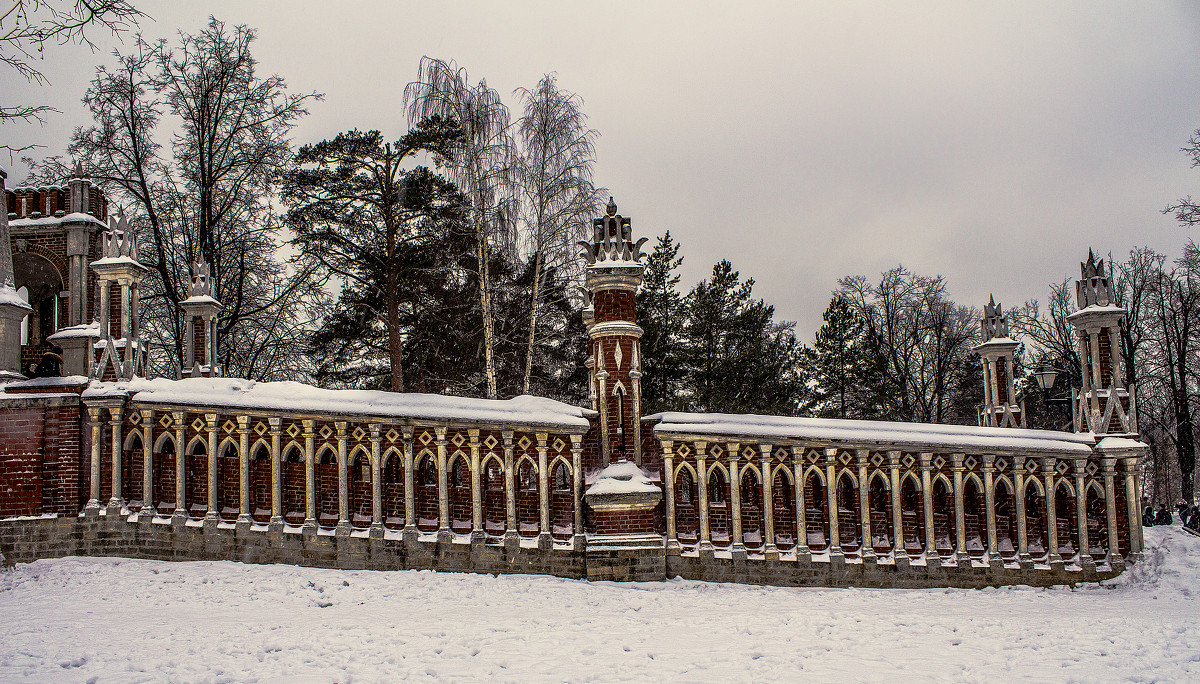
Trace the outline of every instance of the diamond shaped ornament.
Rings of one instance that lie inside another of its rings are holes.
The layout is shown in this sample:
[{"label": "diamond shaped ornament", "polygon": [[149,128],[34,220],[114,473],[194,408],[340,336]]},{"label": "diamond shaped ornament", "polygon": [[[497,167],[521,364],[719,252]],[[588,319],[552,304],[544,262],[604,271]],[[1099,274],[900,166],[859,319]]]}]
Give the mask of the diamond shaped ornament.
[{"label": "diamond shaped ornament", "polygon": [[141,419],[140,413],[136,411],[130,411],[129,422],[133,425],[137,425],[140,423]]},{"label": "diamond shaped ornament", "polygon": [[1065,461],[1059,461],[1054,469],[1061,475],[1065,475],[1069,468],[1069,467]]},{"label": "diamond shaped ornament", "polygon": [[260,421],[254,426],[253,431],[260,436],[264,434],[267,430],[267,426]]},{"label": "diamond shaped ornament", "polygon": [[848,466],[851,462],[852,458],[849,452],[843,451],[841,455],[837,459],[844,465]]},{"label": "diamond shaped ornament", "polygon": [[288,435],[294,439],[300,434],[300,430],[298,426],[294,423],[290,423],[286,431]]},{"label": "diamond shaped ornament", "polygon": [[353,435],[354,439],[358,441],[362,441],[365,437],[367,432],[360,426],[354,430]]},{"label": "diamond shaped ornament", "polygon": [[433,439],[432,434],[427,430],[422,431],[418,440],[420,443],[427,446]]},{"label": "diamond shaped ornament", "polygon": [[940,454],[933,459],[932,463],[935,468],[939,469],[943,468],[946,462],[944,458]]},{"label": "diamond shaped ornament", "polygon": [[385,436],[389,442],[396,442],[400,437],[400,433],[394,428],[390,428]]},{"label": "diamond shaped ornament", "polygon": [[489,450],[493,449],[497,446],[498,442],[494,435],[489,434],[483,441],[484,446],[486,446]]},{"label": "diamond shaped ornament", "polygon": [[450,441],[454,444],[455,447],[461,447],[466,440],[461,432],[456,432]]},{"label": "diamond shaped ornament", "polygon": [[521,450],[527,451],[532,443],[528,436],[523,435],[517,443]]},{"label": "diamond shaped ornament", "polygon": [[164,428],[170,428],[172,422],[172,418],[170,414],[163,414],[159,421],[160,425]]},{"label": "diamond shaped ornament", "polygon": [[904,466],[911,469],[916,462],[916,460],[912,454],[906,454],[901,460]]},{"label": "diamond shaped ornament", "polygon": [[191,426],[195,431],[199,432],[203,430],[205,426],[204,421],[198,417],[192,422]]},{"label": "diamond shaped ornament", "polygon": [[232,420],[228,420],[223,424],[222,428],[225,433],[231,433],[236,429],[236,424]]},{"label": "diamond shaped ornament", "polygon": [[974,457],[973,455],[969,455],[964,461],[964,463],[968,469],[974,469],[978,465],[978,461]]},{"label": "diamond shaped ornament", "polygon": [[873,465],[878,468],[883,466],[884,458],[880,453],[876,452],[872,456],[870,460]]},{"label": "diamond shaped ornament", "polygon": [[561,453],[566,447],[566,443],[561,437],[557,437],[551,445],[554,450]]},{"label": "diamond shaped ornament", "polygon": [[723,455],[724,451],[719,444],[714,444],[709,450],[709,455],[714,458],[719,458]]},{"label": "diamond shaped ornament", "polygon": [[681,443],[676,450],[676,454],[681,458],[685,458],[691,453],[691,449],[689,447],[686,443]]}]

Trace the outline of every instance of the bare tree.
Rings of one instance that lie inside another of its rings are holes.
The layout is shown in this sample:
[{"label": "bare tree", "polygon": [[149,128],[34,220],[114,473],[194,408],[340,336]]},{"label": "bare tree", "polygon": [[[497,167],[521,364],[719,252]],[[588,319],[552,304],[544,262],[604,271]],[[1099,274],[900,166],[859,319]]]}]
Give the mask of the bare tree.
[{"label": "bare tree", "polygon": [[[46,86],[50,82],[32,61],[40,58],[48,45],[82,44],[95,51],[96,47],[86,33],[97,26],[117,36],[136,24],[144,14],[133,8],[127,0],[76,0],[69,2],[58,0],[10,0],[0,4],[0,22],[0,62],[14,70],[29,82]],[[19,120],[44,122],[44,114],[58,111],[47,105],[0,105],[0,123]],[[0,144],[0,148],[12,153],[32,149],[33,144],[16,148]]]},{"label": "bare tree", "polygon": [[462,128],[463,134],[448,165],[449,175],[470,201],[469,217],[476,237],[475,250],[483,331],[483,348],[488,398],[498,398],[492,282],[488,269],[494,250],[510,257],[515,251],[515,226],[513,212],[512,179],[515,151],[509,128],[511,115],[497,93],[482,80],[473,86],[466,71],[451,62],[425,57],[421,61],[417,80],[407,85],[405,92],[410,127],[430,116],[438,115],[456,121]]},{"label": "bare tree", "polygon": [[952,406],[955,396],[954,380],[967,376],[963,368],[977,335],[976,326],[977,312],[971,308],[955,304],[946,295],[946,284],[941,276],[932,277],[916,275],[901,266],[883,273],[877,285],[860,275],[840,279],[838,294],[844,297],[867,322],[871,334],[877,336],[879,350],[886,362],[888,387],[883,395],[888,403],[887,416],[897,420],[923,422],[942,422],[952,419],[961,419],[975,411]]},{"label": "bare tree", "polygon": [[[1190,195],[1163,209],[1164,214],[1174,214],[1177,220],[1182,224],[1188,226],[1200,225],[1200,207]],[[1191,158],[1193,168],[1200,166],[1200,128],[1191,137],[1187,146],[1180,149]]]},{"label": "bare tree", "polygon": [[522,393],[529,394],[534,354],[539,335],[538,322],[544,303],[547,273],[552,270],[567,271],[577,264],[575,242],[586,230],[588,220],[598,211],[603,190],[598,190],[592,182],[595,153],[594,140],[600,134],[586,126],[586,116],[581,110],[582,102],[577,95],[558,89],[555,74],[545,74],[533,91],[522,89],[517,90],[524,104],[524,113],[517,126],[521,150],[517,171],[521,201],[521,216],[534,271],[529,310],[529,333],[526,348]]},{"label": "bare tree", "polygon": [[[147,281],[143,297],[145,334],[176,350],[158,361],[157,371],[167,373],[178,363],[183,332],[178,306],[185,296],[190,264],[203,257],[214,269],[217,298],[223,303],[219,327],[223,372],[257,379],[303,376],[303,362],[296,354],[303,331],[319,313],[320,285],[306,268],[288,268],[278,259],[280,225],[271,207],[278,168],[291,156],[287,135],[314,94],[290,95],[280,76],[258,78],[250,51],[255,31],[242,25],[228,31],[225,24],[212,18],[200,34],[180,34],[178,44],[148,43],[139,36],[130,54],[116,53],[117,67],[99,67],[84,99],[96,124],[76,131],[68,150],[119,204],[130,210],[140,233],[143,262],[159,275]],[[66,165],[53,158],[35,168],[35,175],[47,180],[60,179],[70,172]],[[172,127],[169,157],[155,137],[161,124]]]}]

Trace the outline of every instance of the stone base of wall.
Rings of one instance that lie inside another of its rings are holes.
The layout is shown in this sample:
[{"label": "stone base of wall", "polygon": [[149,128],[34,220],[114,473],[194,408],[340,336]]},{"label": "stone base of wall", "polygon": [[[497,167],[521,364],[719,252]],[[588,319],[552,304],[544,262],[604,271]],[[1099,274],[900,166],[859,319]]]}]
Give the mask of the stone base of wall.
[{"label": "stone base of wall", "polygon": [[156,560],[197,561],[225,560],[259,564],[277,563],[326,568],[385,570],[427,569],[453,572],[545,574],[578,579],[621,581],[659,581],[677,577],[694,580],[784,586],[911,588],[961,587],[968,588],[1021,584],[1039,586],[1064,585],[1108,579],[1120,573],[1103,569],[1083,571],[966,566],[954,567],[897,566],[837,559],[833,562],[734,558],[711,554],[687,555],[667,551],[660,540],[591,538],[583,551],[564,547],[541,549],[531,545],[490,543],[481,540],[446,542],[334,535],[277,529],[266,530],[245,525],[173,525],[164,520],[131,522],[125,517],[91,516],[0,520],[0,556],[6,564],[31,562],[38,559],[71,556],[115,556]]},{"label": "stone base of wall", "polygon": [[714,557],[712,553],[696,555],[682,555],[676,552],[667,556],[667,577],[707,581],[780,586],[815,587],[929,588],[982,588],[992,586],[1019,585],[1042,586],[1066,585],[1103,580],[1117,576],[1121,572],[1090,568],[1086,571],[1053,570],[1043,567],[1026,569],[968,564],[948,566],[913,564],[902,567],[889,563],[861,562],[857,559],[813,560]]}]

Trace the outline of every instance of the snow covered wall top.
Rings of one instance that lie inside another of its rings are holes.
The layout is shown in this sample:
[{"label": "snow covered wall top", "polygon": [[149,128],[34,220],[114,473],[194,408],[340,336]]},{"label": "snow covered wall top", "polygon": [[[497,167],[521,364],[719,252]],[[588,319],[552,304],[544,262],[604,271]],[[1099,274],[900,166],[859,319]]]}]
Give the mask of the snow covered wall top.
[{"label": "snow covered wall top", "polygon": [[588,410],[550,399],[525,395],[506,400],[493,400],[429,394],[402,393],[368,390],[330,390],[295,382],[257,382],[241,379],[219,378],[187,378],[179,380],[136,378],[127,382],[93,383],[82,395],[87,399],[127,394],[137,403],[197,408],[216,407],[254,411],[348,415],[478,424],[499,424],[560,429],[571,432],[585,432],[589,427]]},{"label": "snow covered wall top", "polygon": [[675,435],[737,437],[760,439],[784,439],[835,444],[861,444],[865,443],[946,451],[1033,452],[1086,455],[1091,453],[1095,438],[1091,433],[1069,433],[1056,431],[914,423],[750,415],[663,412],[646,417],[646,421],[659,421],[653,428],[657,437]]}]

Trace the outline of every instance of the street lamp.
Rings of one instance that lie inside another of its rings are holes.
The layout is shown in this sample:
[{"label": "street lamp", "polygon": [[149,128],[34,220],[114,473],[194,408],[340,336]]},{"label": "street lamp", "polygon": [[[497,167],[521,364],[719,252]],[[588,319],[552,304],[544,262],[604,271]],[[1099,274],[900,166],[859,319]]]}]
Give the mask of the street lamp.
[{"label": "street lamp", "polygon": [[1052,388],[1059,373],[1057,369],[1047,364],[1043,364],[1034,374],[1038,386],[1045,392]]},{"label": "street lamp", "polygon": [[1071,413],[1071,431],[1075,431],[1074,400],[1075,390],[1071,387],[1071,397],[1065,397],[1053,398],[1048,396],[1049,390],[1053,388],[1056,380],[1061,371],[1048,364],[1044,364],[1032,374],[1041,390],[1044,404],[1068,404],[1068,409]]}]

